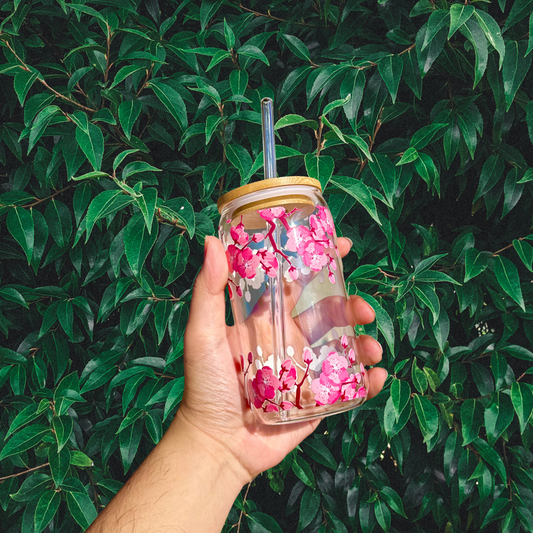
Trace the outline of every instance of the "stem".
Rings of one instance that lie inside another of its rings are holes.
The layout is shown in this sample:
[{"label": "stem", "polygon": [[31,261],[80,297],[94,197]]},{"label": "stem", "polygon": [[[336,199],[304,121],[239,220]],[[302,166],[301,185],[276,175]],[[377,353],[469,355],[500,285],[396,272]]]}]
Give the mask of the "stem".
[{"label": "stem", "polygon": [[248,8],[239,3],[239,7],[244,10],[252,13],[256,16],[260,16],[274,20],[287,23],[303,26],[310,27],[317,27],[319,26],[300,22],[296,22],[287,20],[271,15],[270,10],[268,10],[266,14],[261,13]]},{"label": "stem", "polygon": [[241,532],[240,531],[241,523],[244,512],[244,506],[246,502],[248,493],[251,486],[252,481],[251,480],[248,484],[245,495],[243,499],[243,511],[242,509],[240,515],[239,520],[237,526],[237,533]]},{"label": "stem", "polygon": [[48,462],[33,468],[28,469],[22,472],[3,477],[0,478],[0,483],[8,479],[16,477],[27,474],[27,473],[40,469],[44,467],[49,466]]}]

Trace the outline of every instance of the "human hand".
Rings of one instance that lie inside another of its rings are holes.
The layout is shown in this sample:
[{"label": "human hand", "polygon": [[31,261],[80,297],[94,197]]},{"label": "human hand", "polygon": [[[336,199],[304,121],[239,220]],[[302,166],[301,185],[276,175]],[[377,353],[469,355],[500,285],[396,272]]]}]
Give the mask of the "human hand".
[{"label": "human hand", "polygon": [[[226,256],[221,242],[213,237],[206,237],[204,264],[195,284],[189,321],[185,335],[184,360],[186,384],[183,399],[173,424],[187,427],[188,431],[197,432],[220,453],[224,454],[224,460],[234,463],[233,467],[242,477],[243,484],[261,472],[277,464],[298,444],[316,428],[321,420],[317,420],[287,425],[265,425],[258,421],[246,403],[241,372],[239,344],[235,329],[225,325],[225,288],[228,276]],[[370,306],[361,297],[351,296],[347,302],[341,320],[354,325],[371,323],[376,316]],[[356,338],[356,349],[359,360],[366,365],[374,365],[381,360],[382,350],[380,344],[370,336],[361,335]],[[381,389],[388,373],[383,368],[371,368],[367,374],[368,398],[375,396]],[[350,245],[347,239],[339,238],[338,245],[341,257],[348,253]],[[302,286],[296,285],[292,301],[296,301]],[[302,335],[302,345],[312,340]],[[298,328],[298,317],[293,321],[294,327]]]}]

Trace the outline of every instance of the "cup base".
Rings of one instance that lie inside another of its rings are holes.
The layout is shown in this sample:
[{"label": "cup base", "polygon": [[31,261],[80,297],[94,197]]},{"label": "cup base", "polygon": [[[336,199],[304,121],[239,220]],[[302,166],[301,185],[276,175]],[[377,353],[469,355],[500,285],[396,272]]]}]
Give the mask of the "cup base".
[{"label": "cup base", "polygon": [[335,404],[328,407],[323,405],[312,407],[306,407],[304,410],[292,409],[288,411],[274,412],[264,412],[261,410],[254,409],[255,416],[263,423],[269,425],[292,424],[326,417],[344,412],[361,406],[367,397],[355,399],[341,404]]}]

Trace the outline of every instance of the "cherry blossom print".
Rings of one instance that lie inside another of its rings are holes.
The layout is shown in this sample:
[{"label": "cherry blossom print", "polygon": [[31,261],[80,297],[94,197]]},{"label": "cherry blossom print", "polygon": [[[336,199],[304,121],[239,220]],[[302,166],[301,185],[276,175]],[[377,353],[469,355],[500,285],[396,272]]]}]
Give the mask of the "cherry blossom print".
[{"label": "cherry blossom print", "polygon": [[280,406],[282,410],[290,410],[293,406],[294,408],[294,404],[291,403],[293,402],[286,401],[282,401],[284,402],[281,402]]},{"label": "cherry blossom print", "polygon": [[234,269],[242,278],[246,278],[251,279],[256,275],[256,270],[260,263],[260,259],[256,254],[255,256],[253,252],[250,248],[246,248],[239,251],[237,255],[233,264]]},{"label": "cherry blossom print", "polygon": [[289,392],[296,383],[296,368],[292,364],[291,359],[286,359],[282,364],[279,378],[281,383],[279,390],[282,392]]},{"label": "cherry blossom print", "polygon": [[340,385],[329,379],[329,378],[326,374],[322,373],[319,379],[312,380],[311,388],[315,395],[315,400],[318,405],[323,405],[332,404],[336,402],[340,395]]},{"label": "cherry blossom print", "polygon": [[271,252],[267,250],[260,250],[257,254],[262,267],[267,275],[270,277],[276,277],[279,266],[279,263],[275,255]]},{"label": "cherry blossom print", "polygon": [[355,355],[355,351],[352,349],[350,349],[348,354],[349,362],[350,360],[350,365],[354,365],[352,364],[355,363],[356,358]]},{"label": "cherry blossom print", "polygon": [[324,252],[324,246],[317,242],[312,240],[308,240],[305,244],[303,256],[303,260],[305,264],[309,266],[313,271],[321,271],[323,267],[328,263],[328,258]]},{"label": "cherry blossom print", "polygon": [[248,380],[248,396],[252,405],[257,409],[261,408],[266,398],[258,391],[257,386],[256,379],[253,380]]},{"label": "cherry blossom print", "polygon": [[268,403],[264,409],[265,412],[278,412],[279,410],[277,406],[271,403]]},{"label": "cherry blossom print", "polygon": [[350,377],[346,369],[348,368],[348,362],[345,357],[337,354],[337,352],[333,351],[328,355],[327,359],[323,362],[322,366],[322,370],[323,374],[327,375],[330,380],[337,384],[344,382]]},{"label": "cherry blossom print", "polygon": [[264,220],[272,222],[276,219],[281,219],[286,216],[286,211],[284,207],[276,207],[272,208],[269,208],[258,211],[260,215]]},{"label": "cherry blossom print", "polygon": [[322,206],[317,206],[319,213],[319,218],[325,231],[330,235],[334,235],[334,223],[330,211],[326,207]]},{"label": "cherry blossom print", "polygon": [[302,225],[293,227],[287,231],[287,235],[288,239],[286,247],[289,251],[297,253],[301,256],[304,252],[305,246],[307,242],[313,240],[313,237],[310,230],[306,227]]},{"label": "cherry blossom print", "polygon": [[258,393],[266,399],[274,399],[276,391],[280,386],[280,382],[278,378],[273,374],[273,370],[269,366],[264,366],[262,369],[258,370],[255,378],[256,386]]},{"label": "cherry blossom print", "polygon": [[244,225],[242,221],[236,226],[230,228],[230,234],[233,240],[240,245],[244,245],[248,243],[249,238],[247,234],[244,229]]}]

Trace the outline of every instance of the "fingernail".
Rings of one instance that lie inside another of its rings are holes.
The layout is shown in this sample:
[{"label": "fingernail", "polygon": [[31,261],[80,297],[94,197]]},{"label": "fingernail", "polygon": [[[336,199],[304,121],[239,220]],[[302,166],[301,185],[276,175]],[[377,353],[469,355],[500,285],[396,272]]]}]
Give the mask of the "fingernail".
[{"label": "fingernail", "polygon": [[348,240],[350,244],[350,250],[353,246],[353,241],[349,238],[346,237],[347,241]]},{"label": "fingernail", "polygon": [[209,239],[206,237],[204,241],[204,262],[207,254],[207,251],[208,247]]}]

